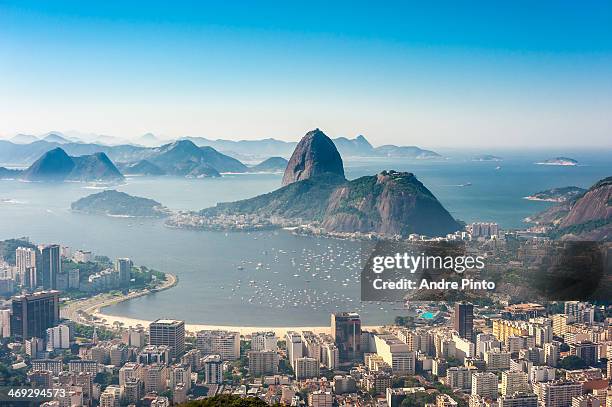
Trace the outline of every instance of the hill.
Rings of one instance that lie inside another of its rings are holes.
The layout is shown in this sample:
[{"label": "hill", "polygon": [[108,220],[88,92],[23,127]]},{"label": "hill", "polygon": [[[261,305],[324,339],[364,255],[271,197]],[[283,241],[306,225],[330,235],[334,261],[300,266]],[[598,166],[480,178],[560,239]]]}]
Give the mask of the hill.
[{"label": "hill", "polygon": [[107,190],[87,196],[76,201],[71,204],[71,209],[77,211],[93,214],[100,214],[112,216],[139,217],[164,217],[169,215],[170,211],[158,202],[151,199],[133,196],[126,193],[113,190]]},{"label": "hill", "polygon": [[281,157],[271,157],[258,164],[249,168],[249,172],[253,172],[257,173],[262,172],[284,172],[289,161]]},{"label": "hill", "polygon": [[108,157],[103,153],[98,153],[90,155],[76,157],[72,157],[66,154],[64,150],[58,147],[44,154],[26,170],[22,174],[23,179],[31,181],[51,181],[55,182],[68,181],[113,181],[122,180],[123,176]]}]

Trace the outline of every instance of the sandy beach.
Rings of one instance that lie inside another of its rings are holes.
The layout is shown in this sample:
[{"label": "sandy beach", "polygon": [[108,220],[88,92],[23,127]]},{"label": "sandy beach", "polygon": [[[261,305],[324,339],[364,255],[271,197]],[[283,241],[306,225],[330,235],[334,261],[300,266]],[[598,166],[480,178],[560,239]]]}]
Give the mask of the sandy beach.
[{"label": "sandy beach", "polygon": [[[118,326],[124,328],[141,326],[146,327],[153,321],[128,317],[116,316],[104,313],[102,309],[108,306],[149,294],[148,290],[132,291],[128,295],[114,296],[104,293],[90,298],[69,302],[61,311],[62,317],[84,324],[102,326],[115,330]],[[192,324],[186,322],[186,331],[193,334],[202,330],[221,330],[238,331],[242,335],[248,335],[258,331],[274,331],[278,337],[282,337],[289,331],[311,331],[315,333],[331,333],[331,326],[305,326],[283,327],[251,326],[214,325],[204,324]],[[167,280],[155,290],[157,291],[171,288],[178,282],[176,276],[166,273]],[[379,328],[379,326],[363,326],[362,329],[373,330]],[[160,315],[161,319],[165,315]]]}]

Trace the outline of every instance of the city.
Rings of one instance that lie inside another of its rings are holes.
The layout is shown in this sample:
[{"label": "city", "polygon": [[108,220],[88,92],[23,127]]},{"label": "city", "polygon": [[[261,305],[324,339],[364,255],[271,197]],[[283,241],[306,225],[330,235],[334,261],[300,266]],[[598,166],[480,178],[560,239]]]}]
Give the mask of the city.
[{"label": "city", "polygon": [[[611,375],[612,367],[612,311],[609,305],[576,301],[534,302],[513,302],[509,296],[495,295],[496,301],[482,299],[472,302],[406,302],[410,316],[397,316],[394,324],[372,327],[363,325],[359,314],[351,311],[331,313],[330,325],[312,330],[293,328],[246,332],[242,329],[187,330],[183,320],[161,318],[144,325],[127,326],[119,322],[112,323],[83,310],[100,309],[100,300],[123,300],[174,286],[175,277],[137,266],[128,258],[109,259],[83,250],[74,251],[61,245],[35,245],[26,240],[4,241],[4,248],[14,249],[14,256],[2,262],[3,293],[21,291],[6,300],[0,312],[0,332],[2,336],[2,384],[15,390],[2,396],[7,402],[20,395],[18,388],[52,389],[51,397],[35,399],[43,406],[166,406],[225,397],[257,400],[266,405],[331,407],[354,406],[578,407],[597,407],[612,405]],[[511,239],[495,224],[476,223],[446,240],[465,239],[489,247],[497,240]]]}]

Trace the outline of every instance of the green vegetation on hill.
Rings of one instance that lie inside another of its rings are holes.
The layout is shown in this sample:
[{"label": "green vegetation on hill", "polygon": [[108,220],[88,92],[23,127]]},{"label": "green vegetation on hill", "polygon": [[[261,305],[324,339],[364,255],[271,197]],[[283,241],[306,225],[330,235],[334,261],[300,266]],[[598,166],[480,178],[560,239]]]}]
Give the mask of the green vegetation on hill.
[{"label": "green vegetation on hill", "polygon": [[88,213],[119,216],[142,217],[163,217],[168,216],[170,211],[160,203],[151,199],[133,196],[126,193],[113,190],[106,190],[80,199],[71,204],[71,209],[81,211]]},{"label": "green vegetation on hill", "polygon": [[[270,405],[258,398],[252,397],[240,398],[242,397],[231,395],[218,395],[206,399],[194,401],[190,401],[186,403],[180,404],[180,407],[269,407]],[[272,406],[280,406],[278,403]]]}]

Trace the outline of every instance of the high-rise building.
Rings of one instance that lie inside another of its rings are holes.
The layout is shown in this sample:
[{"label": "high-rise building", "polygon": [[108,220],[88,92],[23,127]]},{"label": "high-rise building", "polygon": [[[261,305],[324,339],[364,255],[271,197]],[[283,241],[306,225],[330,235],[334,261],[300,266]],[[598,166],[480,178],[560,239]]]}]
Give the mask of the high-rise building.
[{"label": "high-rise building", "polygon": [[118,258],[115,262],[115,270],[119,275],[119,285],[125,287],[129,286],[130,281],[131,277],[131,270],[134,263],[128,258]]},{"label": "high-rise building", "polygon": [[361,354],[361,321],[358,313],[339,312],[331,315],[331,330],[334,341],[339,350],[340,362],[345,362],[354,360],[359,358]]},{"label": "high-rise building", "polygon": [[184,353],[185,345],[185,325],[184,321],[164,319],[159,319],[149,324],[149,343],[152,345],[165,345],[170,347],[170,356],[173,360]]},{"label": "high-rise building", "polygon": [[587,394],[579,396],[573,397],[572,400],[571,407],[598,407],[605,406],[599,398],[591,394]]},{"label": "high-rise building", "polygon": [[316,359],[308,357],[301,357],[295,359],[295,376],[297,380],[299,380],[318,377],[320,373],[320,364]]},{"label": "high-rise building", "polygon": [[496,374],[491,372],[477,372],[472,375],[472,379],[471,392],[472,395],[478,395],[482,397],[488,397],[492,399],[497,399],[498,393],[498,379]]},{"label": "high-rise building", "polygon": [[223,362],[220,355],[208,355],[204,360],[204,383],[208,385],[213,384],[221,384],[223,381]]},{"label": "high-rise building", "polygon": [[582,383],[578,383],[569,381],[551,381],[549,382],[538,383],[534,388],[535,392],[538,396],[538,399],[541,405],[548,407],[566,407],[571,405],[572,399],[574,397],[582,395],[583,387]]},{"label": "high-rise building", "polygon": [[288,331],[285,337],[287,352],[287,358],[291,366],[295,369],[295,360],[303,356],[303,347],[302,338],[300,334],[296,332],[292,331]]},{"label": "high-rise building", "polygon": [[70,348],[70,327],[66,325],[60,324],[60,325],[46,329],[47,345],[47,350],[52,351],[56,349],[66,349]]},{"label": "high-rise building", "polygon": [[516,393],[512,395],[507,395],[501,396],[498,400],[498,407],[538,407],[538,398],[535,394],[529,393]]},{"label": "high-rise building", "polygon": [[512,395],[518,392],[526,392],[530,390],[528,382],[528,374],[524,372],[520,371],[502,371],[502,387],[501,389],[502,395]]},{"label": "high-rise building", "polygon": [[42,283],[43,289],[57,289],[57,276],[62,270],[61,265],[60,246],[56,244],[52,244],[54,245],[39,246],[39,252],[36,257],[37,261],[37,271],[40,277],[39,279]]},{"label": "high-rise building", "polygon": [[249,367],[249,374],[253,377],[259,377],[265,375],[274,375],[278,373],[279,357],[277,351],[267,350],[263,350],[259,351],[248,351]]},{"label": "high-rise building", "polygon": [[581,358],[589,366],[593,366],[597,363],[598,359],[598,344],[588,341],[582,341],[582,342],[570,344],[570,354]]},{"label": "high-rise building", "polygon": [[59,291],[52,290],[17,296],[13,297],[12,301],[11,334],[16,337],[23,339],[34,337],[44,338],[47,329],[56,325],[59,320]]},{"label": "high-rise building", "polygon": [[236,360],[240,358],[240,336],[239,332],[234,332],[218,330],[204,330],[198,332],[196,335],[196,347],[203,355],[212,354],[220,355],[222,360]]},{"label": "high-rise building", "polygon": [[[36,264],[36,251],[31,248],[18,247],[16,250],[16,263],[17,271],[19,278],[19,283],[23,286],[30,288],[36,287],[36,270],[35,272]],[[32,268],[35,270],[33,272],[34,276],[34,281],[32,281]]]},{"label": "high-rise building", "polygon": [[264,350],[268,350],[277,351],[277,344],[278,340],[274,332],[257,332],[252,334],[251,345],[251,350],[258,351]]},{"label": "high-rise building", "polygon": [[459,336],[473,342],[475,340],[473,326],[473,304],[469,303],[459,302],[456,303],[454,308],[453,323],[454,330],[459,334]]}]

